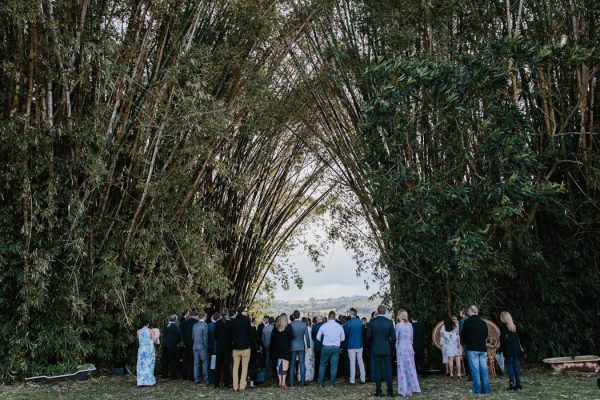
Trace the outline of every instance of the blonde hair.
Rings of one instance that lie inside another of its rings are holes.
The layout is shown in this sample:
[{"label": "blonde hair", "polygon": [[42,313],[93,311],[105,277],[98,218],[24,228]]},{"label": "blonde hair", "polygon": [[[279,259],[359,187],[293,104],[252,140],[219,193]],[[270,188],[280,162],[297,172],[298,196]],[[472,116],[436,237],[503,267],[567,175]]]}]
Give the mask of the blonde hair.
[{"label": "blonde hair", "polygon": [[283,313],[279,316],[279,319],[277,325],[277,330],[280,332],[284,332],[288,325],[288,318],[287,314]]},{"label": "blonde hair", "polygon": [[408,314],[406,310],[400,310],[399,315],[398,313],[398,318],[400,321],[407,322],[408,320]]},{"label": "blonde hair", "polygon": [[500,320],[507,325],[509,331],[514,332],[516,332],[516,326],[513,321],[512,317],[510,313],[506,311],[502,311],[500,315]]}]

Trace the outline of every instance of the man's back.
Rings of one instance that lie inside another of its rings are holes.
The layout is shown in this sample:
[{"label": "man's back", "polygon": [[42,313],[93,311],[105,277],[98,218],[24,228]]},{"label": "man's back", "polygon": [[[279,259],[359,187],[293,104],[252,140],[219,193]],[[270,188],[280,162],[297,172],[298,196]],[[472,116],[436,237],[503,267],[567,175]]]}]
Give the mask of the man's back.
[{"label": "man's back", "polygon": [[348,320],[344,326],[344,330],[346,335],[347,345],[348,349],[359,349],[363,347],[363,327],[362,323],[360,319],[356,317],[353,317]]},{"label": "man's back", "polygon": [[269,349],[270,345],[271,336],[273,329],[273,324],[268,324],[263,328],[262,333],[262,343],[265,349]]},{"label": "man's back", "polygon": [[200,321],[193,325],[192,331],[193,341],[193,350],[208,350],[208,326],[204,321]]},{"label": "man's back", "polygon": [[186,322],[182,321],[180,328],[181,329],[182,339],[187,348],[187,346],[191,346],[193,343],[193,339],[192,335],[193,327],[198,321],[194,318],[189,318]]},{"label": "man's back", "polygon": [[335,346],[340,347],[341,343],[345,338],[345,334],[340,324],[334,320],[330,320],[321,326],[317,334],[317,340],[320,340],[323,346]]},{"label": "man's back", "polygon": [[207,324],[208,336],[208,348],[209,352],[214,352],[215,348],[215,342],[214,333],[215,321],[212,321]]},{"label": "man's back", "polygon": [[323,322],[319,322],[313,326],[311,330],[311,334],[314,342],[315,352],[317,352],[321,351],[322,347],[322,342],[317,339],[317,334],[319,330],[323,324]]},{"label": "man's back", "polygon": [[162,346],[167,347],[176,347],[181,339],[181,334],[178,326],[174,323],[169,323],[164,329],[163,337],[162,342]]},{"label": "man's back", "polygon": [[225,352],[231,350],[231,341],[230,322],[224,319],[222,319],[215,323],[214,334],[216,345],[215,344],[216,351]]},{"label": "man's back", "polygon": [[369,322],[367,329],[367,337],[371,338],[372,350],[372,354],[379,355],[390,355],[390,344],[396,341],[396,337],[393,324],[391,320],[383,316],[378,316]]},{"label": "man's back", "polygon": [[473,315],[465,321],[462,331],[460,333],[461,342],[463,342],[467,351],[476,351],[483,352],[487,351],[486,343],[488,332],[487,324],[477,315]]},{"label": "man's back", "polygon": [[236,350],[241,350],[251,348],[251,342],[253,338],[253,333],[251,324],[248,318],[242,315],[238,315],[231,323],[231,330],[232,348]]},{"label": "man's back", "polygon": [[424,327],[422,323],[418,321],[416,321],[412,323],[413,331],[413,349],[415,352],[419,352],[424,350]]},{"label": "man's back", "polygon": [[[307,334],[307,324],[297,319],[291,322],[290,326],[292,330],[293,336],[291,344],[291,351],[300,351],[305,349],[305,337]],[[307,347],[310,347],[310,341],[307,342]]]}]

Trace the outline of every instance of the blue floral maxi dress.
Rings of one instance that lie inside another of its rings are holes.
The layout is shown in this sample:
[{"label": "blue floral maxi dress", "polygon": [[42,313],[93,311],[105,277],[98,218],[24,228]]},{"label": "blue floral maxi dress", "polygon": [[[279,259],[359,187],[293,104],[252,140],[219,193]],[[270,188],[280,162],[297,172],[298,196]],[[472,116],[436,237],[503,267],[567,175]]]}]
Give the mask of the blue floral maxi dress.
[{"label": "blue floral maxi dress", "polygon": [[154,385],[156,382],[154,375],[155,361],[155,350],[154,343],[150,334],[150,330],[145,326],[140,332],[139,337],[139,342],[136,373],[137,379],[137,386],[143,386]]},{"label": "blue floral maxi dress", "polygon": [[403,322],[399,322],[395,328],[397,340],[396,343],[397,361],[398,393],[402,396],[406,396],[413,393],[420,393],[420,388],[415,365],[413,345],[413,331],[412,324]]}]

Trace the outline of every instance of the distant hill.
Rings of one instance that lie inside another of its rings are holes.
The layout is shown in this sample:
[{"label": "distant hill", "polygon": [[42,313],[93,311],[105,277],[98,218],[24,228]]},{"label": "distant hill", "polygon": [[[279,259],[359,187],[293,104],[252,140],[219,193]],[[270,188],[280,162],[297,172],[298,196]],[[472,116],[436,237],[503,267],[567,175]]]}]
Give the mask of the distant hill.
[{"label": "distant hill", "polygon": [[274,315],[278,315],[284,312],[289,314],[295,310],[299,310],[304,315],[314,315],[320,313],[324,315],[333,310],[338,314],[346,314],[352,307],[356,308],[360,317],[370,317],[371,312],[375,311],[381,300],[377,298],[371,300],[366,296],[353,296],[349,297],[345,296],[336,298],[318,299],[311,298],[307,300],[276,301],[272,304],[271,309]]}]

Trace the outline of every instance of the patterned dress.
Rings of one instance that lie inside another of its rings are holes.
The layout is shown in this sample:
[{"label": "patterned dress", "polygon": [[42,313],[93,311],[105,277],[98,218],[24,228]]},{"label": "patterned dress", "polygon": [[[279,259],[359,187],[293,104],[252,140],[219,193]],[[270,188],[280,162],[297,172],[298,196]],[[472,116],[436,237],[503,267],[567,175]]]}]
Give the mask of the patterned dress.
[{"label": "patterned dress", "polygon": [[413,331],[412,324],[404,322],[399,322],[395,328],[397,340],[396,343],[397,361],[398,393],[402,396],[407,396],[413,393],[420,393],[420,388],[417,375],[414,358],[413,341]]},{"label": "patterned dress", "polygon": [[460,343],[459,329],[457,328],[449,332],[444,328],[442,328],[440,334],[440,341],[443,352],[445,353],[447,357],[454,357],[462,355],[462,349]]},{"label": "patterned dress", "polygon": [[153,340],[151,336],[150,331],[146,326],[140,330],[136,374],[138,386],[145,386],[154,385],[156,382],[154,375],[155,359],[155,349]]}]

